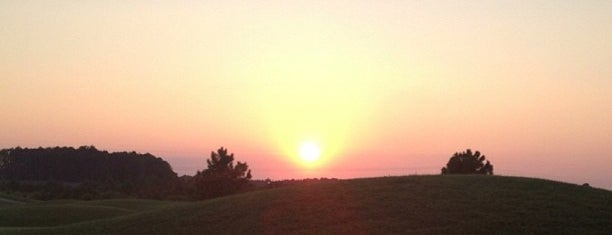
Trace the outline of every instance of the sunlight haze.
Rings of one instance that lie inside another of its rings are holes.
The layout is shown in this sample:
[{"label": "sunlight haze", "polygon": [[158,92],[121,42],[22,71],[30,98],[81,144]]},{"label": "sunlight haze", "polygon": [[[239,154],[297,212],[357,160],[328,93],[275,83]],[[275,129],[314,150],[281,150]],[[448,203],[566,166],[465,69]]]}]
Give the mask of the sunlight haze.
[{"label": "sunlight haze", "polygon": [[[93,145],[102,150],[149,152],[168,161],[179,174],[193,174],[204,167],[211,151],[223,146],[236,155],[237,161],[247,161],[255,179],[284,179],[314,177],[346,178],[414,174],[438,174],[453,153],[469,148],[481,151],[494,166],[495,174],[545,178],[612,189],[612,30],[612,1],[563,1],[138,1],[1,1],[0,11],[0,148]],[[318,158],[309,168],[299,159]],[[308,150],[299,150],[303,143],[314,145]],[[300,151],[311,152],[309,156],[300,156]]]}]

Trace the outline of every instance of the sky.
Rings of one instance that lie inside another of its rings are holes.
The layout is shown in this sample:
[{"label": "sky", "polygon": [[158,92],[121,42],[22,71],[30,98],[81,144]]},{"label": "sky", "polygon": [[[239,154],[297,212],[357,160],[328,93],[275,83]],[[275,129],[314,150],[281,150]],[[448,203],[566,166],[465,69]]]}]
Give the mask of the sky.
[{"label": "sky", "polygon": [[[315,177],[347,178],[417,174],[438,174],[453,153],[469,148],[481,151],[492,162],[496,174],[544,178],[612,189],[612,55],[612,2],[604,1],[347,1],[101,1],[2,0],[0,6],[0,148],[94,145],[104,150],[148,152],[168,160],[179,174],[191,174],[206,167],[205,158],[223,145],[240,161],[248,163],[256,179],[283,179]],[[316,143],[321,154],[316,162],[301,161],[298,150],[303,143]]]}]

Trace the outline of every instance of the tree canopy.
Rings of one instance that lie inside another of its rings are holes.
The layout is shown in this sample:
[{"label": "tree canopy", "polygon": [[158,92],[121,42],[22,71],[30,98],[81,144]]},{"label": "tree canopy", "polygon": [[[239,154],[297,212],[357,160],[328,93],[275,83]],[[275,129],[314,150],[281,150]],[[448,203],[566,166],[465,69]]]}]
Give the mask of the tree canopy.
[{"label": "tree canopy", "polygon": [[471,149],[468,149],[464,152],[456,152],[449,160],[445,167],[440,170],[443,175],[448,174],[478,174],[493,175],[493,165],[478,151],[472,152]]},{"label": "tree canopy", "polygon": [[[90,194],[96,194],[96,192],[113,193],[143,197],[159,198],[170,193],[177,184],[178,178],[167,162],[148,153],[144,154],[133,152],[118,152],[110,153],[106,151],[101,151],[92,146],[82,146],[78,148],[66,147],[40,148],[14,148],[0,150],[0,181],[29,183],[31,187],[51,182],[56,186],[69,185],[74,189],[64,187],[64,191],[68,190],[71,194],[78,191],[86,191]],[[59,195],[59,197],[78,197],[78,195],[68,196]]]},{"label": "tree canopy", "polygon": [[248,168],[248,163],[238,161],[234,166],[234,154],[229,154],[226,148],[221,147],[216,151],[211,152],[210,159],[207,159],[207,169],[198,172],[194,177],[193,182],[194,186],[192,188],[193,192],[193,196],[200,199],[217,197],[227,195],[238,192],[244,188],[252,177],[251,172]]}]

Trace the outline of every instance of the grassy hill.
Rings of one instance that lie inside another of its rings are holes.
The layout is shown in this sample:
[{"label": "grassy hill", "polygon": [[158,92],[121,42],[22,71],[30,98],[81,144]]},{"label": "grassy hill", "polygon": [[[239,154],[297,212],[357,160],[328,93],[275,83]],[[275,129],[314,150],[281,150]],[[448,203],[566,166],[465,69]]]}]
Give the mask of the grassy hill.
[{"label": "grassy hill", "polygon": [[199,202],[181,203],[138,200],[112,200],[81,202],[72,201],[33,203],[0,207],[0,234],[234,234],[441,234],[454,233],[481,234],[554,233],[566,234],[607,233],[612,230],[612,192],[588,187],[537,179],[493,176],[406,176],[347,180],[331,182],[319,182],[249,193]]}]

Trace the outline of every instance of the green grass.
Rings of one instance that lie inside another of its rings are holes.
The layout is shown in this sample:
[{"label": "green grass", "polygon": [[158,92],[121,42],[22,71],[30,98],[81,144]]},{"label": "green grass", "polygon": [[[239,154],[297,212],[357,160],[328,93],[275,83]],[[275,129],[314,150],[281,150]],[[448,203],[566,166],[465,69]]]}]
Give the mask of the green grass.
[{"label": "green grass", "polygon": [[[96,218],[79,220],[51,227],[38,227],[45,223],[43,216],[32,222],[21,222],[23,227],[0,227],[0,234],[217,234],[444,234],[452,233],[471,234],[522,234],[545,233],[564,234],[607,233],[612,230],[612,192],[598,189],[537,179],[491,176],[406,176],[348,180],[333,182],[320,182],[243,194],[211,200],[189,203],[177,203],[153,201],[99,201],[66,203],[66,206],[77,206],[92,207],[100,210],[114,208],[112,213],[106,211]],[[58,213],[61,217],[68,213]]]},{"label": "green grass", "polygon": [[3,206],[18,204],[24,203],[27,202],[35,202],[36,200],[29,199],[24,197],[22,197],[22,195],[11,193],[0,192],[0,208]]},{"label": "green grass", "polygon": [[0,227],[45,227],[72,224],[80,222],[89,221],[120,216],[158,208],[175,203],[161,201],[149,200],[124,199],[122,200],[109,200],[87,201],[63,200],[17,204],[0,208]]},{"label": "green grass", "polygon": [[177,202],[163,201],[156,200],[134,199],[111,199],[107,200],[85,201],[81,201],[76,204],[81,205],[96,206],[111,207],[128,210],[135,211],[144,211],[153,209],[157,209],[164,206],[182,204]]},{"label": "green grass", "polygon": [[130,211],[124,209],[120,209],[107,207],[98,207],[74,205],[67,204],[69,205],[55,205],[17,206],[7,207],[0,209],[0,226],[11,227],[19,227],[52,226],[68,224],[96,219],[105,218],[128,214]]}]

